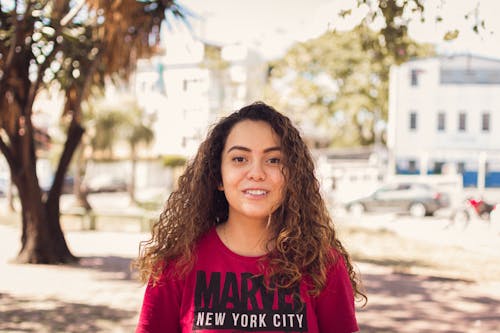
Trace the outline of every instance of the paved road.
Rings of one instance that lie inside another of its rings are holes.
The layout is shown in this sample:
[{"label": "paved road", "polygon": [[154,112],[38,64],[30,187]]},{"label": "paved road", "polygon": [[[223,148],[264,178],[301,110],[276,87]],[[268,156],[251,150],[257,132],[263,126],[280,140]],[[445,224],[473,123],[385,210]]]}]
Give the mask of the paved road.
[{"label": "paved road", "polygon": [[[132,332],[136,321],[144,288],[135,281],[129,269],[130,260],[136,256],[138,243],[147,238],[147,234],[124,232],[106,232],[70,231],[65,234],[74,253],[84,258],[81,266],[71,267],[59,267],[39,265],[12,265],[6,261],[14,256],[19,246],[19,229],[0,225],[0,313],[0,332]],[[362,333],[390,332],[449,333],[497,332],[500,325],[500,283],[480,284],[451,279],[394,272],[391,267],[358,263],[370,299],[367,308],[358,308],[358,318]],[[357,225],[373,229],[384,228],[415,239],[451,244],[458,244],[471,250],[500,253],[500,235],[483,223],[471,224],[466,230],[456,227],[448,227],[448,220],[441,218],[425,218],[419,219],[391,214],[366,215],[360,218],[345,214],[336,217],[336,223]],[[120,194],[94,196],[92,200],[96,207],[116,206],[123,208],[128,206],[127,196]]]},{"label": "paved road", "polygon": [[[464,280],[428,275],[407,274],[396,271],[390,266],[382,266],[364,263],[356,263],[362,274],[363,282],[370,299],[367,308],[358,308],[358,318],[362,333],[410,332],[429,333],[459,333],[500,332],[500,280],[478,283]],[[448,219],[443,217],[434,217],[416,218],[387,213],[389,214],[368,214],[358,217],[347,214],[338,214],[336,222],[342,225],[346,224],[368,228],[389,230],[408,238],[432,243],[449,245],[456,248],[462,248],[485,258],[500,258],[500,236],[499,229],[480,220],[474,220],[465,228],[450,224]],[[495,260],[491,259],[488,264],[496,265]]]},{"label": "paved road", "polygon": [[441,244],[458,245],[464,248],[476,251],[483,251],[496,254],[500,253],[500,221],[496,220],[492,223],[476,218],[471,219],[470,223],[465,227],[462,225],[453,225],[450,220],[446,215],[431,217],[417,218],[405,215],[400,215],[392,213],[378,214],[365,214],[361,216],[356,216],[343,212],[339,212],[336,217],[336,222],[344,224],[358,225],[367,228],[380,229],[382,228],[387,229],[409,238],[428,241]]}]

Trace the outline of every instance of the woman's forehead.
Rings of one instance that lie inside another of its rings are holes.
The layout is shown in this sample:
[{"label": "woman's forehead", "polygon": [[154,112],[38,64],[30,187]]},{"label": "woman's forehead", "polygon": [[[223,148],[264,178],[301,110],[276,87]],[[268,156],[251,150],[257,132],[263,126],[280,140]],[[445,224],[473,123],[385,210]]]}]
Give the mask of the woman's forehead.
[{"label": "woman's forehead", "polygon": [[278,135],[272,128],[270,124],[264,121],[244,120],[234,125],[228,135],[224,149],[225,153],[232,148],[230,147],[236,146],[245,147],[251,150],[263,150],[271,148],[280,147],[281,143],[280,137]]}]

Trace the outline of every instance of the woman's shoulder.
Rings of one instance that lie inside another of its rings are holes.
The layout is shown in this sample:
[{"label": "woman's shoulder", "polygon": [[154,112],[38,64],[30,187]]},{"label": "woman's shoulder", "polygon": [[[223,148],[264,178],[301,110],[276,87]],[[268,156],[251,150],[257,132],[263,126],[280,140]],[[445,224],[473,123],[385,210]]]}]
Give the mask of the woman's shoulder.
[{"label": "woman's shoulder", "polygon": [[327,257],[324,264],[324,270],[325,268],[327,282],[331,282],[331,280],[343,279],[348,276],[348,270],[346,262],[346,259],[340,250],[332,246],[326,253]]}]

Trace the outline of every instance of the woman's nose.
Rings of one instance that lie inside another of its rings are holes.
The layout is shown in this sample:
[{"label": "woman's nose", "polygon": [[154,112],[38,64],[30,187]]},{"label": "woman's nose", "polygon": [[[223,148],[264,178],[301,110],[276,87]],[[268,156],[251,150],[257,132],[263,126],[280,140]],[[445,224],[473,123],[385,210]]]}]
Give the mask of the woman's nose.
[{"label": "woman's nose", "polygon": [[259,162],[255,162],[251,164],[250,169],[248,173],[248,177],[251,179],[256,180],[264,180],[266,175],[263,167],[261,163]]}]

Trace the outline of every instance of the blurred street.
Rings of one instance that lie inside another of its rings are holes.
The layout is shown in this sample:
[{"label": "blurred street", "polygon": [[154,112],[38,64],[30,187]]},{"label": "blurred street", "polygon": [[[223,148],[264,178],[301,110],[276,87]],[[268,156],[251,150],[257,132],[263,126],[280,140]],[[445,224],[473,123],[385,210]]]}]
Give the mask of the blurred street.
[{"label": "blurred street", "polygon": [[[335,220],[341,238],[352,253],[363,280],[369,299],[368,305],[363,308],[358,303],[358,318],[362,332],[447,332],[492,332],[497,329],[500,312],[500,278],[474,281],[459,271],[450,275],[448,270],[439,271],[439,266],[426,271],[426,265],[415,259],[403,257],[414,251],[406,249],[414,242],[428,251],[419,255],[434,257],[449,251],[459,257],[453,259],[460,262],[461,253],[469,253],[494,266],[500,261],[499,230],[481,221],[472,221],[467,228],[451,225],[446,217],[415,218],[393,214],[366,214],[358,217],[338,210]],[[7,262],[16,255],[20,244],[19,225],[6,223],[5,213],[2,209],[0,231],[0,332],[133,332],[144,290],[128,267],[137,254],[139,242],[148,238],[149,234],[138,232],[133,223],[105,225],[105,220],[96,231],[82,231],[72,227],[65,233],[72,252],[82,258],[80,266],[15,265]],[[90,199],[96,210],[126,209],[128,200],[125,193],[93,194]],[[358,252],[357,247],[372,253],[387,252],[379,260]],[[382,258],[393,255],[400,259],[396,262]],[[464,267],[475,264],[466,257],[463,263]],[[69,205],[72,199],[69,195],[62,200]],[[390,246],[400,246],[400,251],[390,250]],[[359,241],[360,234],[370,241]],[[386,239],[386,233],[395,238]],[[441,262],[444,268],[449,263]]]},{"label": "blurred street", "polygon": [[[197,152],[215,123],[232,112],[257,101],[265,102],[290,119],[313,157],[316,178],[334,221],[336,233],[359,271],[369,300],[366,308],[358,304],[358,318],[362,333],[474,333],[500,332],[500,62],[498,0],[450,1],[241,1],[236,7],[233,1],[55,1],[0,1],[0,333],[45,332],[134,332],[144,291],[131,267],[141,242],[149,239],[152,226],[183,173],[183,187],[191,173],[184,173],[194,156],[207,156],[215,160],[221,157]],[[284,172],[306,165],[293,156],[284,156]],[[281,152],[288,152],[286,135],[276,130]],[[77,265],[64,265],[74,254],[81,259]],[[17,257],[19,262],[49,262],[53,265],[11,263]],[[65,236],[70,252],[60,246]]]},{"label": "blurred street", "polygon": [[500,255],[500,221],[489,223],[478,218],[472,219],[466,227],[462,224],[458,225],[454,225],[447,216],[439,216],[439,211],[435,217],[426,217],[420,218],[389,213],[385,214],[366,214],[360,217],[354,216],[347,214],[339,214],[335,220],[337,224],[349,224],[371,229],[386,229],[408,238],[442,245],[457,246],[472,251]]}]

